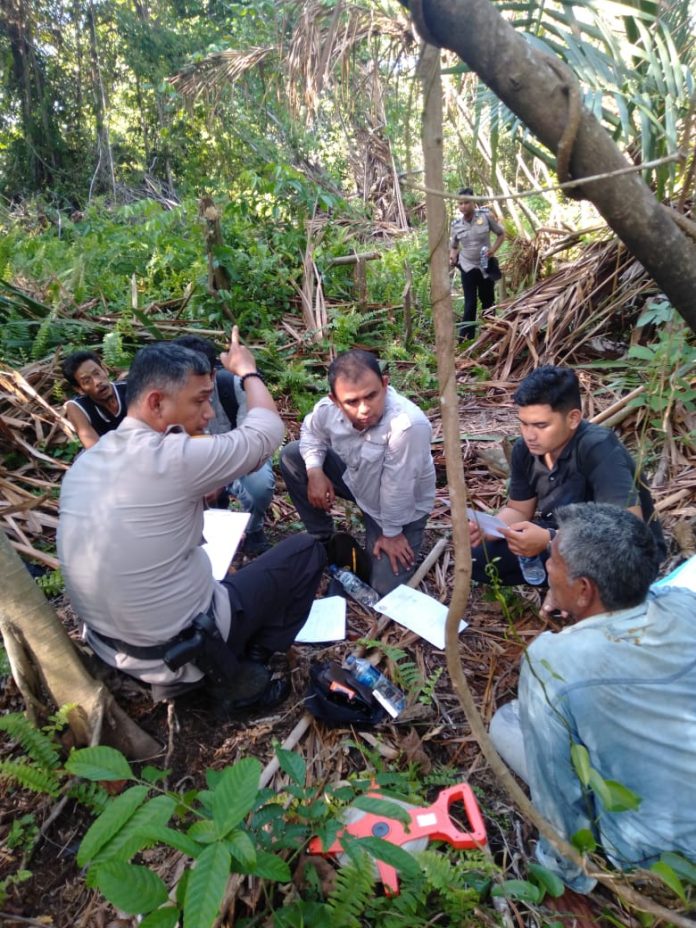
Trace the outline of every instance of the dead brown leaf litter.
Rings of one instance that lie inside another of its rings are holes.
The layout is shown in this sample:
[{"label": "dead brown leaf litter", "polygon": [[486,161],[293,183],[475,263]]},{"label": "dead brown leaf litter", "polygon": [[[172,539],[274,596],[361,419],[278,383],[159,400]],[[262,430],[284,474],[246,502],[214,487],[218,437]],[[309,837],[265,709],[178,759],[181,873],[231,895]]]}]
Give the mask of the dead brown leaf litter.
[{"label": "dead brown leaf litter", "polygon": [[[473,350],[457,353],[463,459],[470,497],[476,506],[495,511],[505,499],[503,439],[515,437],[517,426],[511,395],[518,380],[539,361],[577,364],[587,399],[586,415],[608,423],[619,412],[621,436],[634,453],[648,443],[657,507],[669,533],[679,540],[672,547],[673,559],[693,545],[696,473],[693,443],[694,422],[676,398],[661,443],[650,429],[646,407],[625,407],[625,389],[609,385],[601,372],[584,366],[614,339],[613,320],[608,310],[599,317],[592,310],[601,294],[629,300],[650,285],[606,245],[587,256],[595,268],[573,276],[569,287],[543,281],[485,326]],[[493,851],[510,876],[524,877],[532,836],[488,772],[444,674],[436,686],[432,705],[405,716],[405,722],[371,732],[332,730],[310,721],[293,747],[306,758],[309,783],[318,787],[362,772],[371,762],[410,764],[425,778],[438,770],[449,770],[478,787]],[[0,513],[4,530],[22,556],[48,568],[55,565],[54,540],[58,512],[57,489],[67,465],[60,455],[74,434],[54,404],[52,389],[57,380],[57,358],[48,358],[19,370],[0,369]],[[193,697],[176,708],[169,782],[172,787],[200,786],[206,768],[221,768],[252,752],[266,766],[273,762],[273,740],[282,741],[301,727],[308,665],[312,659],[340,658],[354,643],[331,647],[295,647],[292,666],[293,696],[280,711],[246,724],[213,725],[203,700]],[[86,821],[64,813],[53,822],[29,867],[34,876],[11,897],[10,912],[30,919],[48,915],[55,926],[123,925],[97,895],[86,889],[75,867],[74,854]],[[477,589],[471,597],[468,629],[461,635],[460,656],[485,719],[515,695],[520,652],[543,628],[532,599],[518,601],[512,626],[496,602],[488,602]],[[383,628],[376,615],[349,604],[350,639],[380,637],[385,644],[404,648],[426,677],[444,666],[444,655],[391,622]],[[108,681],[129,713],[165,745],[168,739],[167,708],[153,705],[142,687],[111,674]],[[425,547],[430,548],[450,527],[438,409],[431,413],[439,489]],[[53,803],[3,787],[0,802],[0,834],[5,837],[13,819],[24,813],[33,813],[40,825],[51,813]],[[453,552],[448,546],[421,587],[443,603],[450,599]],[[280,487],[270,511],[270,532],[275,539],[297,530],[295,512]],[[252,908],[258,890],[250,881],[240,881],[226,924]],[[170,880],[177,866],[176,856],[159,850],[147,861]],[[596,913],[605,907],[625,924],[632,923],[608,898],[597,892],[591,899]],[[15,687],[8,683],[1,701],[5,711],[21,710]],[[17,866],[16,855],[6,849],[0,857],[0,879]],[[534,916],[513,902],[510,909],[518,925],[535,924]],[[59,602],[59,613],[77,639],[77,629],[68,602]],[[354,531],[355,513],[344,509],[336,513]],[[284,775],[269,768],[270,786],[281,788]],[[292,434],[297,425],[286,402],[281,407]],[[598,268],[604,268],[604,285],[597,284]],[[488,379],[479,379],[485,366]]]}]

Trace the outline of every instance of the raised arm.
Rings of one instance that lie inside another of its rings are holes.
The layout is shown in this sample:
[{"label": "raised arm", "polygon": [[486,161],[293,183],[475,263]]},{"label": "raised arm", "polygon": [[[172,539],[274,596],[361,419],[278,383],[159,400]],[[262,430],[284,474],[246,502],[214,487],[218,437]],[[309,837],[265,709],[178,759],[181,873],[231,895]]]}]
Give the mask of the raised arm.
[{"label": "raised arm", "polygon": [[225,369],[243,380],[243,387],[246,397],[248,409],[263,408],[278,415],[276,404],[261,377],[257,375],[256,362],[252,353],[244,346],[240,344],[238,326],[233,326],[230,345],[227,351],[221,354],[220,359]]}]

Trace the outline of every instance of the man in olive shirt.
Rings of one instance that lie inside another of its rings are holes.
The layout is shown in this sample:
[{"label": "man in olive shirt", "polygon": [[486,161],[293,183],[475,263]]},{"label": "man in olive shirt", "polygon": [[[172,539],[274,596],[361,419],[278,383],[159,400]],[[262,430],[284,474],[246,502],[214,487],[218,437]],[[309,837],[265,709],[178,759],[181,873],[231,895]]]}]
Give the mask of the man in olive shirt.
[{"label": "man in olive shirt", "polygon": [[220,356],[226,369],[240,377],[250,412],[239,428],[221,435],[201,435],[213,414],[210,399],[214,388],[208,359],[172,343],[153,345],[138,351],[129,373],[129,414],[120,426],[79,457],[62,482],[58,552],[69,598],[85,626],[88,643],[107,663],[156,686],[158,694],[170,695],[182,684],[198,683],[204,675],[194,659],[173,670],[165,660],[173,645],[185,645],[200,619],[213,621],[210,655],[226,664],[225,692],[215,694],[233,709],[251,704],[270,706],[288,694],[287,680],[272,680],[266,662],[273,651],[286,651],[308,615],[326,558],[322,546],[306,535],[290,538],[219,584],[213,579],[208,558],[200,546],[203,526],[204,496],[241,475],[255,470],[279,446],[285,430],[272,398],[258,374],[252,354],[240,344],[235,327],[229,351]]}]

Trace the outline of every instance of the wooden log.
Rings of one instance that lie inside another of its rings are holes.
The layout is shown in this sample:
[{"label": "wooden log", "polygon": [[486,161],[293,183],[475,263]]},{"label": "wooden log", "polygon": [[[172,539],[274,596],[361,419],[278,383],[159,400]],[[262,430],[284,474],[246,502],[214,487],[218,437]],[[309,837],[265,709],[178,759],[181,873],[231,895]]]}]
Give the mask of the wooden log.
[{"label": "wooden log", "polygon": [[328,263],[326,267],[351,265],[356,264],[359,262],[381,259],[381,253],[376,251],[337,257],[332,259]]}]

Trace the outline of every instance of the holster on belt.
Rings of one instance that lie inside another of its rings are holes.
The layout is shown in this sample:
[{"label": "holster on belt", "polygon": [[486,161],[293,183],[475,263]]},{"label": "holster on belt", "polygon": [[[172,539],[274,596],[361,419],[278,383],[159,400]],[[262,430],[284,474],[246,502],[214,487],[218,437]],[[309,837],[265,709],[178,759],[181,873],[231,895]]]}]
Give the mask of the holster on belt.
[{"label": "holster on belt", "polygon": [[221,635],[213,616],[208,613],[200,613],[193,620],[191,625],[168,647],[163,656],[163,660],[170,670],[175,671],[187,663],[193,663],[217,686],[223,686],[234,680],[238,666],[238,661],[227,646]]}]

